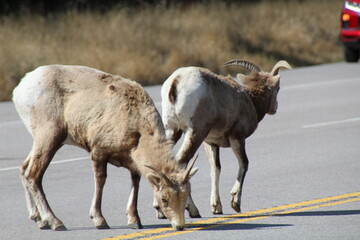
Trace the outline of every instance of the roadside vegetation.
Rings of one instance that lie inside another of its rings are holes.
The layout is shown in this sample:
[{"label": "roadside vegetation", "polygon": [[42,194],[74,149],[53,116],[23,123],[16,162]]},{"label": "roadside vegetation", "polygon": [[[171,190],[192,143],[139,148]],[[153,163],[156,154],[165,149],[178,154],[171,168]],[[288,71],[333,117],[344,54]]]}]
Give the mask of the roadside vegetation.
[{"label": "roadside vegetation", "polygon": [[243,58],[258,64],[268,71],[279,59],[285,59],[295,67],[342,61],[342,47],[339,40],[340,11],[343,1],[337,0],[268,1],[264,0],[255,2],[209,1],[204,1],[191,4],[166,6],[162,4],[139,7],[116,7],[107,11],[84,10],[69,10],[48,14],[34,14],[25,10],[18,14],[7,14],[0,17],[0,101],[10,100],[12,91],[24,74],[41,65],[54,64],[68,64],[85,65],[123,76],[137,81],[144,85],[161,84],[178,67],[192,65],[207,67],[215,72],[225,74],[233,74],[236,69],[222,67],[223,63],[234,58]]}]

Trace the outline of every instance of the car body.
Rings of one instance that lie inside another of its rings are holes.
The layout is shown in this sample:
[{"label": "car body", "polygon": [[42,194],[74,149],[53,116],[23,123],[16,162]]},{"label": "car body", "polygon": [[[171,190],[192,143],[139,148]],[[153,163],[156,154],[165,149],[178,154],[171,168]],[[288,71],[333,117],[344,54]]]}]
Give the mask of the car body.
[{"label": "car body", "polygon": [[348,62],[358,62],[360,55],[360,0],[348,0],[344,3],[341,15],[341,39],[344,45],[344,50],[345,60]]}]

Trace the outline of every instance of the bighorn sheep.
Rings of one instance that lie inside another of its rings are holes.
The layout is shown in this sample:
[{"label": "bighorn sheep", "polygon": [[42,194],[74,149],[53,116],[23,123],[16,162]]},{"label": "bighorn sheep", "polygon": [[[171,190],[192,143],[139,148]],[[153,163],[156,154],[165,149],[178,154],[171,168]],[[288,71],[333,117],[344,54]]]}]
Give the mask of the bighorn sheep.
[{"label": "bighorn sheep", "polygon": [[[241,74],[236,75],[240,83],[229,77],[217,75],[207,69],[195,67],[186,67],[176,70],[164,83],[161,91],[162,101],[162,116],[167,137],[176,143],[184,131],[184,141],[176,155],[176,160],[181,164],[187,164],[203,141],[211,167],[212,190],[210,203],[214,214],[222,214],[222,207],[218,188],[220,169],[219,147],[231,147],[237,158],[239,166],[237,179],[231,191],[231,206],[237,212],[241,211],[240,206],[242,186],[248,167],[248,160],[245,149],[245,141],[255,130],[258,124],[266,114],[275,114],[277,109],[277,95],[280,88],[279,83],[280,75],[277,74],[281,68],[290,69],[290,65],[285,61],[280,61],[275,65],[270,73],[261,71],[259,67],[250,62],[242,60],[233,60],[225,63],[225,66],[235,65],[243,67],[252,73],[248,76]],[[192,209],[197,209],[191,201]]]},{"label": "bighorn sheep", "polygon": [[130,80],[91,68],[80,66],[49,65],[40,67],[27,74],[13,91],[13,100],[17,110],[34,140],[32,150],[20,168],[20,176],[25,189],[26,200],[31,219],[35,221],[41,229],[66,230],[62,221],[55,216],[48,203],[42,187],[42,181],[44,173],[57,150],[64,144],[72,144],[80,147],[90,152],[95,180],[95,191],[90,210],[90,216],[98,229],[110,228],[101,212],[101,203],[103,187],[107,176],[107,163],[129,169],[131,173],[132,187],[127,207],[128,225],[133,228],[142,228],[137,209],[137,201],[140,177],[145,175],[151,186],[161,209],[169,220],[174,229],[181,230],[185,227],[184,215],[185,205],[190,192],[189,178],[196,173],[197,168],[191,169],[195,160],[186,169],[180,168],[174,158],[169,140],[166,139],[165,132],[160,116],[151,99],[140,85]]}]

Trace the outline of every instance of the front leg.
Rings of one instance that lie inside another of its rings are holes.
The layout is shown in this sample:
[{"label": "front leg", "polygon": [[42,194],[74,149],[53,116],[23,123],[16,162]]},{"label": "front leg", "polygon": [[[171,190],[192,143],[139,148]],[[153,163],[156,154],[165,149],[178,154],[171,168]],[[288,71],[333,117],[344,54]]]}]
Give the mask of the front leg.
[{"label": "front leg", "polygon": [[186,208],[185,208],[188,212],[190,217],[193,218],[201,218],[201,216],[198,209],[193,201],[191,194],[190,192],[189,197],[186,204]]},{"label": "front leg", "polygon": [[239,166],[238,172],[237,179],[231,191],[232,198],[231,201],[231,205],[233,209],[237,212],[241,212],[241,199],[243,183],[245,178],[246,173],[248,169],[248,160],[245,149],[245,138],[230,138],[230,141],[231,147],[237,158]]},{"label": "front leg", "polygon": [[92,161],[95,181],[95,190],[90,210],[90,217],[93,221],[94,225],[99,229],[108,229],[110,228],[102,214],[101,207],[103,188],[106,180],[107,174],[107,161],[101,158],[96,158],[93,153],[92,157]]},{"label": "front leg", "polygon": [[208,158],[210,164],[211,172],[211,195],[210,204],[212,209],[212,213],[215,214],[221,214],[223,213],[222,208],[222,206],[219,193],[219,179],[221,168],[219,153],[219,147],[211,145],[208,144],[204,142],[204,144],[205,152]]},{"label": "front leg", "polygon": [[167,125],[166,128],[166,132],[165,130],[166,136],[166,138],[171,140],[174,146],[176,144],[181,137],[183,132],[181,131],[183,130],[180,130],[168,127]]},{"label": "front leg", "polygon": [[209,131],[196,131],[196,129],[200,129],[205,130],[204,126],[200,126],[196,128],[189,128],[185,131],[184,140],[180,148],[175,157],[176,161],[185,168],[196,152],[205,138],[208,132]]},{"label": "front leg", "polygon": [[[183,141],[182,145],[176,155],[176,161],[185,168],[198,149],[202,142],[206,136],[209,130],[209,127],[203,125],[192,128],[188,128],[185,133],[184,141]],[[190,217],[193,218],[201,218],[201,216],[198,209],[192,199],[191,194],[190,194],[187,202],[186,209],[188,212]],[[201,129],[201,131],[197,131],[194,129]]]},{"label": "front leg", "polygon": [[128,219],[128,226],[131,228],[135,229],[139,229],[143,228],[142,224],[141,223],[140,218],[138,214],[137,205],[139,186],[139,184],[141,176],[137,173],[135,173],[131,172],[132,186],[131,192],[129,198],[127,206],[127,211],[126,211]]}]

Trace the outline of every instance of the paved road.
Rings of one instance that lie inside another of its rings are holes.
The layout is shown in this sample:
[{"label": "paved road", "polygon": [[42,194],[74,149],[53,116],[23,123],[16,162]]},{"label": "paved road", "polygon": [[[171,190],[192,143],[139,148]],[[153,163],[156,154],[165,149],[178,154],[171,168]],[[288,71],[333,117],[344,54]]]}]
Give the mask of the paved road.
[{"label": "paved road", "polygon": [[[282,73],[281,88],[279,96],[279,112],[274,116],[267,116],[261,123],[255,134],[247,140],[247,149],[250,165],[244,188],[242,207],[244,214],[236,215],[229,205],[230,191],[236,177],[237,163],[229,149],[221,149],[223,171],[220,181],[224,215],[212,216],[209,205],[210,187],[209,166],[201,148],[197,164],[200,170],[193,179],[193,196],[203,217],[202,219],[186,219],[189,224],[186,232],[174,232],[170,230],[167,220],[157,220],[152,206],[152,192],[147,182],[142,179],[139,206],[139,213],[145,228],[141,230],[127,229],[125,211],[130,186],[128,170],[110,167],[104,194],[103,211],[111,230],[96,230],[88,216],[88,212],[93,192],[93,176],[88,154],[83,150],[73,147],[64,147],[57,154],[44,179],[44,188],[53,210],[69,229],[65,232],[41,231],[28,217],[23,189],[18,176],[18,167],[30,150],[32,140],[17,115],[11,102],[0,103],[0,233],[1,239],[100,239],[105,238],[120,239],[123,234],[132,234],[125,237],[139,237],[138,232],[147,237],[170,237],[174,239],[344,239],[360,239],[360,65],[339,63],[312,67],[296,69]],[[160,86],[146,88],[160,109]]]}]

